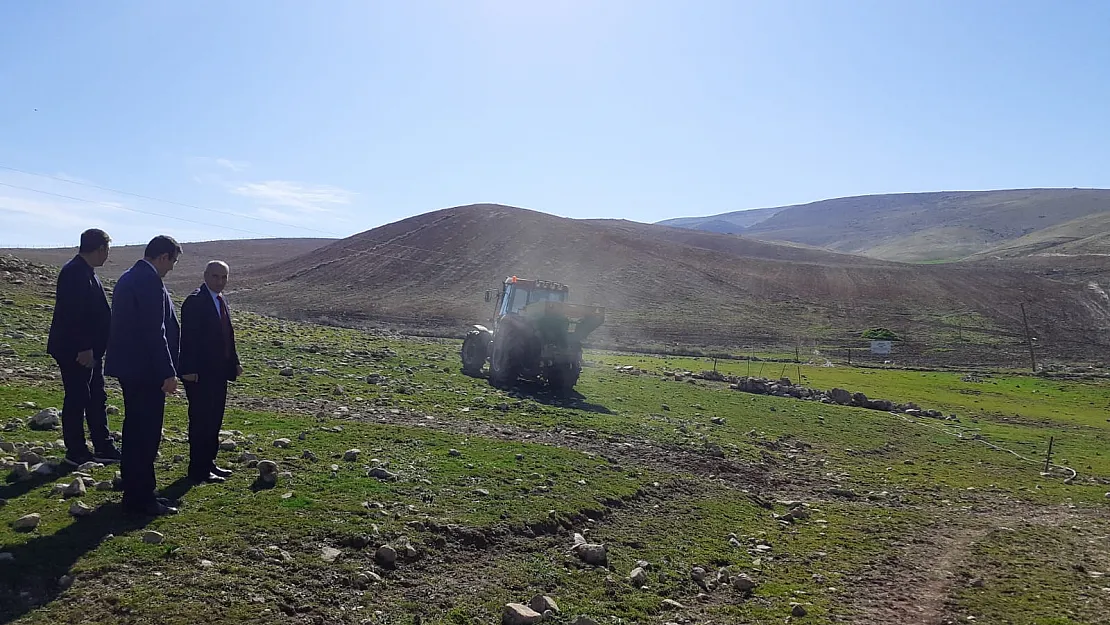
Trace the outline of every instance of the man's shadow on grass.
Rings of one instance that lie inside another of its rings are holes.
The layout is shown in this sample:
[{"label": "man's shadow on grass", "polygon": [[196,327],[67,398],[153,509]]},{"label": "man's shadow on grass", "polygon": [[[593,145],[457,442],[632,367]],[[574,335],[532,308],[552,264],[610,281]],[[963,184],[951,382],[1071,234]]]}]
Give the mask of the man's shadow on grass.
[{"label": "man's shadow on grass", "polygon": [[0,486],[0,499],[9,500],[22,496],[44,484],[55,481],[72,473],[74,469],[70,465],[60,464],[50,475],[33,474],[22,480],[15,478],[13,473],[7,477],[3,486]]},{"label": "man's shadow on grass", "polygon": [[[110,535],[121,537],[145,528],[156,517],[126,513],[119,501],[103,503],[88,515],[75,518],[72,523],[52,534],[35,537],[22,544],[0,545],[0,552],[11,553],[11,561],[0,562],[0,624],[7,624],[57,599],[75,581],[69,576],[73,565],[85,555],[99,546]],[[184,476],[159,492],[162,497],[176,501],[184,496],[194,484]]]}]

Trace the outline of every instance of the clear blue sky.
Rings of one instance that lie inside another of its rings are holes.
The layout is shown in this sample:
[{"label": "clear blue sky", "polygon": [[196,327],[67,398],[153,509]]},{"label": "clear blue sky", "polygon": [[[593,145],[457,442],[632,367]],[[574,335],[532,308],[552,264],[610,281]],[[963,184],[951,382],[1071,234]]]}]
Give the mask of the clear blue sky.
[{"label": "clear blue sky", "polygon": [[[143,242],[164,231],[183,241],[256,236],[313,236],[313,229],[344,236],[422,212],[473,202],[500,202],[569,217],[611,217],[647,221],[880,192],[1029,187],[1110,187],[1110,1],[935,1],[551,0],[327,0],[146,1],[80,2],[0,2],[0,165],[53,178],[0,169],[0,245],[71,245],[82,228],[100,224],[120,243]],[[105,191],[89,184],[212,209],[206,211]],[[134,213],[126,209],[171,215],[194,223]]]}]

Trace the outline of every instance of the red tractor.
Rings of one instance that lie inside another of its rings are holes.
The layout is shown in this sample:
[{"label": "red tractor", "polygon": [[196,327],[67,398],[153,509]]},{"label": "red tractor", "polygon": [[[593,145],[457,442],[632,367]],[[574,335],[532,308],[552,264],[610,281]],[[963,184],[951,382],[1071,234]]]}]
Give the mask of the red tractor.
[{"label": "red tractor", "polygon": [[[461,350],[462,369],[467,375],[480,376],[485,363],[489,361],[489,380],[494,386],[509,387],[522,378],[544,381],[555,391],[569,391],[577,383],[582,365],[582,343],[585,337],[604,323],[605,311],[604,307],[567,303],[569,287],[554,282],[521,279],[514,276],[505,280],[496,299],[496,309],[492,330],[482,325],[475,325],[465,338]],[[487,291],[485,297],[487,302],[493,301],[493,292]]]}]

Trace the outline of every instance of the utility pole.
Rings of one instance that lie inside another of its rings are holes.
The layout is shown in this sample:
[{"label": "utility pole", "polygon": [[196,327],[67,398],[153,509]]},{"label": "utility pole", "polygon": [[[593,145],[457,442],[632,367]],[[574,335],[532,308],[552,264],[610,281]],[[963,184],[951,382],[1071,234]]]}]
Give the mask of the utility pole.
[{"label": "utility pole", "polygon": [[1034,350],[1023,302],[1019,304],[1022,315],[1024,330],[1031,361],[1032,371],[1035,375],[1037,369]]}]

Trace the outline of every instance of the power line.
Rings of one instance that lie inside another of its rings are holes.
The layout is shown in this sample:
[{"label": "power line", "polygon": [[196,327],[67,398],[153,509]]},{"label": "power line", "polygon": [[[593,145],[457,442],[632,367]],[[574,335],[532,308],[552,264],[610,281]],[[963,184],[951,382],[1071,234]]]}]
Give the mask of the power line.
[{"label": "power line", "polygon": [[[222,225],[213,224],[205,222],[132,208],[120,205],[112,205],[112,207],[131,212],[170,219],[198,225],[221,228],[264,237],[272,236],[267,234],[249,230]],[[36,189],[8,183],[0,182],[0,186],[71,200],[104,206],[105,202]]]},{"label": "power line", "polygon": [[[0,165],[0,170],[4,170],[31,176],[41,177],[71,184],[156,202],[245,219],[274,225],[278,225],[327,235],[337,238],[343,238],[335,233],[302,226],[298,226],[287,224],[277,221],[216,209],[136,193],[85,182],[71,180],[63,177],[24,170],[8,166]],[[5,183],[0,183],[6,186],[47,194],[53,193],[25,188]],[[206,225],[215,226],[201,222],[191,222]]]}]

